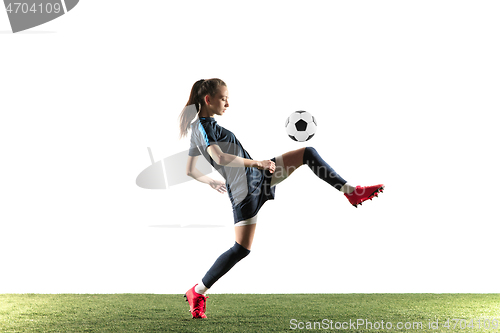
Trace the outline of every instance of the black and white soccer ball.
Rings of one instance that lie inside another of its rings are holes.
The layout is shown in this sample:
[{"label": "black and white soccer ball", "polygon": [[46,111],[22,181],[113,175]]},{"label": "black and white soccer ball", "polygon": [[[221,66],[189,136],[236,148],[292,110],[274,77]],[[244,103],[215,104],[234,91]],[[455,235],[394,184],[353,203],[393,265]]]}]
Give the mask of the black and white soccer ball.
[{"label": "black and white soccer ball", "polygon": [[312,138],[316,134],[317,124],[315,118],[309,113],[305,111],[296,111],[287,118],[285,126],[287,133],[292,140],[300,142],[305,142]]}]

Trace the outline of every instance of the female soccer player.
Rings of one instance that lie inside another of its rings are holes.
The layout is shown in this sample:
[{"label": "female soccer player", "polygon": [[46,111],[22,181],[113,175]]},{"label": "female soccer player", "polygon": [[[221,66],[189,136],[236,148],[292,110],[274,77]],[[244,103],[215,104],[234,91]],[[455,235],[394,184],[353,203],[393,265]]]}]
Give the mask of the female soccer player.
[{"label": "female soccer player", "polygon": [[[350,203],[356,207],[365,201],[378,195],[384,188],[383,184],[364,187],[350,185],[329,166],[312,147],[300,148],[268,160],[254,161],[232,132],[218,125],[213,116],[222,116],[229,106],[227,85],[219,79],[198,80],[193,86],[187,103],[180,116],[181,137],[186,135],[191,128],[191,140],[187,168],[187,174],[200,182],[208,184],[219,193],[227,192],[232,204],[235,227],[235,244],[218,258],[199,283],[185,293],[193,318],[206,318],[206,291],[238,262],[249,254],[255,233],[258,211],[266,201],[274,199],[275,186],[293,173],[296,169],[305,164],[321,179],[345,194]],[[224,178],[225,182],[211,179],[195,168],[198,155],[203,156]]]}]

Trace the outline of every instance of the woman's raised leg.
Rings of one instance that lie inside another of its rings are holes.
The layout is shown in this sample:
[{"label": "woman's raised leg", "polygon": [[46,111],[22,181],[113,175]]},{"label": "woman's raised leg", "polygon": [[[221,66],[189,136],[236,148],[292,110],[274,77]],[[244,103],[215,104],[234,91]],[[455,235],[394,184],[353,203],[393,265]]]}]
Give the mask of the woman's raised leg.
[{"label": "woman's raised leg", "polygon": [[284,180],[303,164],[307,164],[314,173],[318,177],[340,191],[344,193],[351,204],[356,207],[366,200],[371,199],[384,189],[384,184],[363,187],[351,185],[338,174],[319,154],[313,147],[306,147],[291,151],[286,153],[276,158],[276,168],[271,181],[271,187]]},{"label": "woman's raised leg", "polygon": [[325,162],[314,148],[310,147],[302,148],[288,152],[277,158],[276,165],[276,169],[271,184],[272,186],[277,184],[289,176],[302,165],[307,164],[310,168],[318,177],[337,189],[340,190],[347,182],[337,174],[333,168]]},{"label": "woman's raised leg", "polygon": [[293,173],[297,169],[304,164],[303,159],[305,148],[301,148],[296,150],[287,152],[280,156],[276,157],[276,167],[271,182],[271,186],[275,186]]}]

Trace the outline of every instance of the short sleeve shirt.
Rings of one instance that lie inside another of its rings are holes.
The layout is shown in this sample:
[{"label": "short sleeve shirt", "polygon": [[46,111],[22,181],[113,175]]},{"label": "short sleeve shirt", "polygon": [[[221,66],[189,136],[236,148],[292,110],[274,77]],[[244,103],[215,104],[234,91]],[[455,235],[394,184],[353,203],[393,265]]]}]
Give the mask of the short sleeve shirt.
[{"label": "short sleeve shirt", "polygon": [[200,117],[193,122],[191,126],[191,138],[189,156],[196,156],[203,155],[210,164],[223,176],[226,181],[226,188],[232,204],[234,208],[244,200],[249,195],[256,191],[260,191],[265,179],[265,172],[256,168],[238,167],[231,167],[219,165],[208,155],[207,148],[211,145],[218,145],[224,153],[238,156],[247,159],[252,159],[250,155],[244,148],[232,132],[217,124],[216,120],[211,117]]}]

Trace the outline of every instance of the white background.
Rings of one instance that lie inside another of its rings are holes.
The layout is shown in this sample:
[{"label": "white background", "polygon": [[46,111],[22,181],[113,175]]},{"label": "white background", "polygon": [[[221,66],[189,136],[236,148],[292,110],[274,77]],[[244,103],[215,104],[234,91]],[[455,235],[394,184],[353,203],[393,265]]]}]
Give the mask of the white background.
[{"label": "white background", "polygon": [[[6,12],[0,11],[1,68],[0,83],[0,293],[182,293],[199,281],[214,260],[234,243],[232,212],[228,198],[195,181],[162,190],[145,190],[135,185],[136,176],[151,163],[146,147],[151,147],[156,161],[188,148],[188,139],[178,140],[178,116],[187,100],[192,84],[200,78],[220,77],[229,85],[230,107],[217,123],[233,131],[254,159],[266,159],[303,146],[313,146],[349,183],[365,185],[385,183],[386,192],[356,210],[343,195],[315,177],[305,166],[276,188],[276,199],[262,207],[252,253],[211,288],[214,293],[500,292],[498,281],[499,192],[498,123],[500,76],[500,5],[494,1],[348,1],[254,1],[243,4],[235,1],[83,1],[65,16],[22,33],[12,34]],[[286,117],[295,110],[308,110],[318,121],[317,135],[307,143],[292,142],[283,129]]]}]

